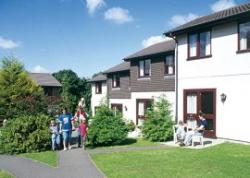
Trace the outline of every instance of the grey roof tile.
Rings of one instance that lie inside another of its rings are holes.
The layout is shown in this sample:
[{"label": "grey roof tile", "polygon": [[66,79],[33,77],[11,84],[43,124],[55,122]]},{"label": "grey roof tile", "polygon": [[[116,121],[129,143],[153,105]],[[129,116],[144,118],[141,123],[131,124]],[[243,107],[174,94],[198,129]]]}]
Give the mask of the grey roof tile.
[{"label": "grey roof tile", "polygon": [[212,24],[217,22],[218,23],[223,23],[227,22],[231,19],[232,20],[234,20],[238,18],[242,18],[243,16],[247,17],[248,15],[250,18],[250,3],[248,3],[240,5],[230,8],[217,12],[204,16],[197,18],[180,26],[177,27],[166,32],[165,35],[169,36],[171,33],[174,34],[180,34],[186,32],[184,31],[192,28],[201,26],[206,25]]},{"label": "grey roof tile", "polygon": [[103,74],[103,73],[99,73],[101,74],[98,74],[93,77],[91,77],[93,78],[88,81],[90,82],[95,82],[102,81],[106,81],[107,79],[106,75]]},{"label": "grey roof tile", "polygon": [[58,81],[57,80],[54,76],[48,73],[29,73],[29,75],[32,79],[38,83],[38,85],[43,86],[53,86],[60,87],[62,86],[60,82]]},{"label": "grey roof tile", "polygon": [[169,40],[167,41],[161,42],[150,46],[143,49],[131,55],[128,55],[130,56],[124,58],[125,61],[129,61],[129,60],[141,57],[149,56],[162,53],[174,51],[175,47],[175,41],[173,40]]},{"label": "grey roof tile", "polygon": [[119,64],[114,66],[111,68],[103,72],[106,73],[110,73],[122,71],[130,70],[130,62],[123,62]]}]

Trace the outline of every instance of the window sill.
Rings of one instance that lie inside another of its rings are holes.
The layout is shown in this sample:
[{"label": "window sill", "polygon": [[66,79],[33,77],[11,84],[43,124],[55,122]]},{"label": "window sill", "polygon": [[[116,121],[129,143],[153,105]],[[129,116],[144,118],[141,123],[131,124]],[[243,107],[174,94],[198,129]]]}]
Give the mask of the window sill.
[{"label": "window sill", "polygon": [[101,93],[95,93],[95,94],[99,95],[97,94],[103,94]]},{"label": "window sill", "polygon": [[150,77],[141,77],[136,80],[143,81],[151,80],[151,78]]},{"label": "window sill", "polygon": [[240,50],[236,51],[237,54],[246,53],[250,52],[250,49],[245,49],[247,50]]},{"label": "window sill", "polygon": [[196,60],[207,58],[211,58],[213,56],[211,55],[207,55],[209,56],[197,57],[191,57],[187,58],[187,61]]},{"label": "window sill", "polygon": [[120,87],[116,87],[111,89],[113,90],[111,91],[115,91],[120,90]]},{"label": "window sill", "polygon": [[166,74],[165,73],[164,79],[171,79],[175,78],[175,74],[170,75]]}]

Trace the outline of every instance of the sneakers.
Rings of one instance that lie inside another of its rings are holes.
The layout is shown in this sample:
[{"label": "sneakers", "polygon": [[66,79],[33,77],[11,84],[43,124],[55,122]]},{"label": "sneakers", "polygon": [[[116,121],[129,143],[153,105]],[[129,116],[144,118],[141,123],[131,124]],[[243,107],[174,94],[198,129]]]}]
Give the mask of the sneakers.
[{"label": "sneakers", "polygon": [[65,151],[67,151],[67,148],[62,149]]}]

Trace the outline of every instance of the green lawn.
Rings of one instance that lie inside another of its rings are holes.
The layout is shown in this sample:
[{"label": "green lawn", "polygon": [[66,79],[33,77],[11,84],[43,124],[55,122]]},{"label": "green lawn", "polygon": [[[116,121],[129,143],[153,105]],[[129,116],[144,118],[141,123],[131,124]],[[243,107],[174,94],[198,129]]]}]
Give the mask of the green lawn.
[{"label": "green lawn", "polygon": [[46,152],[30,153],[21,154],[18,156],[20,156],[32,159],[49,165],[49,166],[56,167],[58,163],[58,153],[53,151],[46,151]]},{"label": "green lawn", "polygon": [[221,145],[216,146],[200,150],[193,150],[181,148],[168,148],[161,150],[155,150],[135,151],[115,153],[105,154],[95,154],[91,155],[93,159],[101,170],[110,178],[153,178],[195,178],[245,178],[250,177],[250,146],[226,143]]},{"label": "green lawn", "polygon": [[148,146],[155,146],[160,145],[159,143],[155,142],[151,142],[143,139],[139,139],[127,138],[126,140],[121,143],[117,145],[105,146],[101,146],[95,147],[87,146],[88,149],[97,149],[95,148],[101,149],[110,148],[129,147],[133,147]]},{"label": "green lawn", "polygon": [[0,178],[13,178],[13,176],[12,176],[8,173],[6,171],[0,170]]}]

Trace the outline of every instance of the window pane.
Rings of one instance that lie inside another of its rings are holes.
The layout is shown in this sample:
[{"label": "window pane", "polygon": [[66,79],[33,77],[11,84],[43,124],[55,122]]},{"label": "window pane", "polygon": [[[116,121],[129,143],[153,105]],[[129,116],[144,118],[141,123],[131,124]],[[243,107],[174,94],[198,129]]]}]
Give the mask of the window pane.
[{"label": "window pane", "polygon": [[144,61],[140,61],[139,64],[139,76],[144,76]]},{"label": "window pane", "polygon": [[240,24],[240,50],[243,50],[250,49],[250,22],[242,24]]},{"label": "window pane", "polygon": [[214,114],[213,111],[213,92],[202,92],[201,95],[201,111],[206,114]]},{"label": "window pane", "polygon": [[145,67],[144,74],[146,75],[150,75],[150,60],[145,60]]},{"label": "window pane", "polygon": [[173,55],[169,55],[171,56],[166,56],[166,65],[174,65],[174,59]]},{"label": "window pane", "polygon": [[193,34],[195,35],[190,35],[189,38],[189,57],[193,57],[197,56],[197,34]]},{"label": "window pane", "polygon": [[197,112],[197,95],[195,94],[188,94],[187,99],[187,113],[190,114],[196,114]]},{"label": "window pane", "polygon": [[145,114],[144,106],[144,102],[139,102],[138,105],[138,115],[140,116],[144,116]]},{"label": "window pane", "polygon": [[113,87],[117,87],[116,75],[113,75]]},{"label": "window pane", "polygon": [[210,49],[211,47],[209,46],[211,46],[210,42],[211,44],[210,39],[210,32],[204,32],[200,34],[200,55],[201,57],[205,56],[210,55],[210,51],[211,53]]}]

